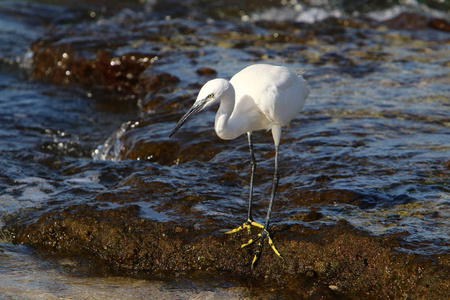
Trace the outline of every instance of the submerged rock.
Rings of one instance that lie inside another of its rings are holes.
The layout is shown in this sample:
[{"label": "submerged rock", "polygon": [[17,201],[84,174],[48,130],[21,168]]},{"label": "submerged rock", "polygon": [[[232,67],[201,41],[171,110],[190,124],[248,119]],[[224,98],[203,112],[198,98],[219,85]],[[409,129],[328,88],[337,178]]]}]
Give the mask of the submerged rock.
[{"label": "submerged rock", "polygon": [[[263,287],[289,297],[309,298],[312,294],[323,299],[337,299],[341,297],[359,298],[369,294],[371,299],[401,298],[405,296],[415,299],[444,299],[448,294],[449,256],[426,257],[395,251],[398,243],[396,236],[374,237],[355,229],[344,221],[335,225],[312,229],[301,225],[275,226],[272,230],[274,240],[284,259],[275,256],[271,249],[265,244],[263,254],[255,269],[250,268],[256,246],[239,249],[240,245],[258,232],[242,232],[232,235],[223,234],[223,229],[233,228],[236,224],[217,222],[210,219],[194,220],[182,217],[180,222],[157,222],[140,217],[140,206],[128,205],[115,209],[102,208],[96,205],[76,205],[65,209],[44,214],[35,222],[14,225],[14,243],[23,243],[31,246],[39,251],[50,252],[61,255],[87,258],[96,264],[127,272],[144,271],[150,274],[169,273],[175,275],[180,273],[187,274],[201,270],[204,274],[228,274],[241,278],[253,278],[256,283],[254,288]],[[204,225],[198,227],[198,221]]]}]

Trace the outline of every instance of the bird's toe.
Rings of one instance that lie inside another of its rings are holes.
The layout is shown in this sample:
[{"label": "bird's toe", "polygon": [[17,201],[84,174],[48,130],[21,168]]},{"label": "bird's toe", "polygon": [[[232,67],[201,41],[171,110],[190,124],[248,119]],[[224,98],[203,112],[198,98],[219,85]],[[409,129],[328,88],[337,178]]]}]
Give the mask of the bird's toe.
[{"label": "bird's toe", "polygon": [[225,234],[232,234],[240,231],[244,229],[247,229],[250,234],[251,232],[251,227],[256,227],[261,228],[261,229],[265,227],[261,224],[254,221],[250,219],[249,219],[242,225],[234,229],[225,232]]}]

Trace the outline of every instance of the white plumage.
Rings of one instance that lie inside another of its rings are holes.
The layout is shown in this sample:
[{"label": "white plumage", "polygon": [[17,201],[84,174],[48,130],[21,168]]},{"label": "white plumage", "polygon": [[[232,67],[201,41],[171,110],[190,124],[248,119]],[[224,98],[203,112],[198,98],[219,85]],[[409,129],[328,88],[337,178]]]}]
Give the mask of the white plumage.
[{"label": "white plumage", "polygon": [[[263,239],[267,238],[271,247],[277,255],[281,256],[270,238],[269,229],[270,216],[278,183],[278,151],[281,135],[281,128],[286,125],[300,113],[309,94],[309,90],[305,81],[302,76],[297,76],[285,67],[262,64],[255,64],[243,69],[232,77],[229,81],[225,79],[214,79],[208,82],[202,87],[194,104],[191,108],[181,119],[169,136],[170,137],[190,118],[205,108],[220,102],[220,106],[217,112],[215,120],[215,130],[218,136],[223,139],[234,139],[247,132],[251,156],[252,168],[250,187],[248,218],[245,224],[227,233],[233,233],[252,226],[258,227],[262,229],[261,233],[242,247],[252,244],[256,240],[260,238],[261,240],[252,263],[252,267],[258,259],[261,253]],[[252,132],[261,129],[271,130],[275,146],[275,170],[269,207],[264,225],[254,222],[252,215],[252,201],[254,172],[256,167],[256,163],[253,151]]]}]

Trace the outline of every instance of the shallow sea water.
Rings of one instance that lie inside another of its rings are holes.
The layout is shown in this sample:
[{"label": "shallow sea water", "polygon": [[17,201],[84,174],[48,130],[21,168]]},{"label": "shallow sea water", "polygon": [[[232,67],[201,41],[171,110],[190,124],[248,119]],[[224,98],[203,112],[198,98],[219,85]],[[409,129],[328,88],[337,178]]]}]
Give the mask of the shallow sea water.
[{"label": "shallow sea water", "polygon": [[207,279],[192,281],[186,279],[172,280],[148,280],[117,276],[101,276],[97,274],[93,274],[84,266],[75,261],[68,259],[53,260],[48,257],[38,256],[25,246],[12,246],[8,244],[0,244],[0,282],[1,286],[0,293],[0,298],[5,299],[146,299],[150,298],[155,299],[243,299],[249,297],[250,293],[247,289],[227,282],[219,284],[217,279],[209,283]]}]

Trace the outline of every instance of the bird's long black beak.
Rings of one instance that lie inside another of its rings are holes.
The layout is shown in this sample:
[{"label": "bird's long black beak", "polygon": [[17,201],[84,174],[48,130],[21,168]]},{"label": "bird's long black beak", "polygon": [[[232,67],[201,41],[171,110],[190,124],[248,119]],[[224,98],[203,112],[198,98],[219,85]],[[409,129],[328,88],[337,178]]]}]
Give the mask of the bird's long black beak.
[{"label": "bird's long black beak", "polygon": [[186,113],[180,120],[176,126],[171,132],[169,135],[169,138],[180,128],[193,116],[200,112],[202,110],[206,103],[207,102],[205,98],[204,100],[200,101],[196,101],[192,107]]}]

